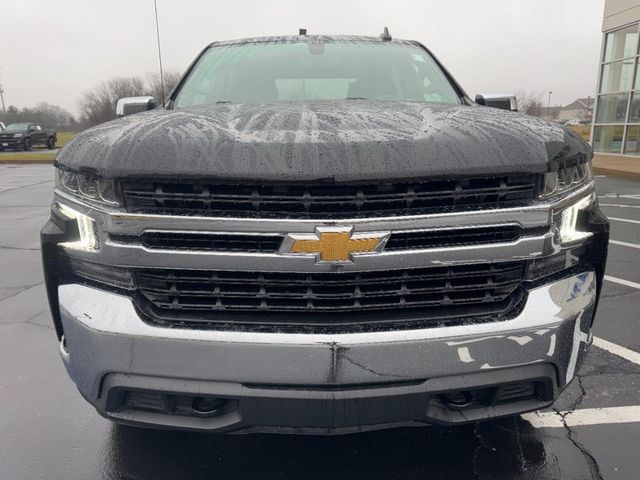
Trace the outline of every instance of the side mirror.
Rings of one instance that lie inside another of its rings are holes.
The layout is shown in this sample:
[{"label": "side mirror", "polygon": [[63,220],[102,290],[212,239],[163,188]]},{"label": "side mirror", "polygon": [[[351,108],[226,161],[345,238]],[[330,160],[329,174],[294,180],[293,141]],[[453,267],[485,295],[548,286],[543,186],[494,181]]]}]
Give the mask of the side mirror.
[{"label": "side mirror", "polygon": [[477,94],[475,100],[478,105],[502,109],[511,111],[516,112],[518,111],[517,101],[517,97],[514,95],[506,95],[484,94]]},{"label": "side mirror", "polygon": [[153,96],[141,96],[137,97],[126,97],[118,100],[116,106],[116,117],[121,117],[154,109],[156,106],[156,102]]}]

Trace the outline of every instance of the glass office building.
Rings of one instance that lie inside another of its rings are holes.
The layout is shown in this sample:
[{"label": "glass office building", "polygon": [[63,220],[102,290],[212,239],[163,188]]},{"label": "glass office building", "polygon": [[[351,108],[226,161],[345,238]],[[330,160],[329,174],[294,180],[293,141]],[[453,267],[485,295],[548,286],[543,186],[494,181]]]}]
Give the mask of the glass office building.
[{"label": "glass office building", "polygon": [[595,151],[604,153],[634,155],[640,156],[640,55],[639,47],[640,19],[640,1],[618,0],[607,0],[605,5],[603,29],[604,33],[599,73],[597,98],[592,133],[592,144]]}]

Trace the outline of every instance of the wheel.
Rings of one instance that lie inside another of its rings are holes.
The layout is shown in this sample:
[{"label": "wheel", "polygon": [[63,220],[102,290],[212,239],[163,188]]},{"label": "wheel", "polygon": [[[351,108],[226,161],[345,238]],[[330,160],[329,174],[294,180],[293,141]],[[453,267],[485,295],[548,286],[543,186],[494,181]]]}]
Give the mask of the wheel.
[{"label": "wheel", "polygon": [[55,148],[55,144],[56,142],[54,138],[53,137],[49,137],[46,144],[48,149],[53,149]]},{"label": "wheel", "polygon": [[23,147],[25,151],[31,150],[32,144],[31,139],[29,138],[25,138],[24,140]]}]

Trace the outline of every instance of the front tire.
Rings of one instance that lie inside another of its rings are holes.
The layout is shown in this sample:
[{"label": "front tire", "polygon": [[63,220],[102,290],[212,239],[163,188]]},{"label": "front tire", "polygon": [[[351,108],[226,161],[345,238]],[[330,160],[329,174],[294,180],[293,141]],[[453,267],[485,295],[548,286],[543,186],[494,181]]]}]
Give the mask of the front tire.
[{"label": "front tire", "polygon": [[23,147],[25,151],[27,151],[31,150],[32,146],[32,143],[30,138],[25,138],[24,140]]},{"label": "front tire", "polygon": [[52,150],[53,149],[55,148],[55,144],[56,142],[54,138],[53,137],[49,137],[46,144],[48,149]]}]

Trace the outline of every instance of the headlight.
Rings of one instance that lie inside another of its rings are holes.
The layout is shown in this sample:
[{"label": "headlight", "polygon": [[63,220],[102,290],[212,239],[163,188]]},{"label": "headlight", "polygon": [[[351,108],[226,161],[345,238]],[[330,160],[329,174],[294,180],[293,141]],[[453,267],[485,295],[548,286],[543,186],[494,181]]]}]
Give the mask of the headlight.
[{"label": "headlight", "polygon": [[104,179],[92,175],[77,173],[66,170],[56,169],[55,182],[55,187],[61,190],[91,201],[112,205],[120,205],[122,204],[116,182],[111,179]]},{"label": "headlight", "polygon": [[13,135],[13,138],[20,138],[24,135],[21,133],[17,133]]},{"label": "headlight", "polygon": [[555,225],[558,242],[563,245],[572,243],[584,240],[592,236],[592,232],[582,231],[581,226],[582,215],[593,206],[596,201],[595,193],[582,198],[573,204],[559,209],[553,212],[553,221]]},{"label": "headlight", "polygon": [[546,173],[544,179],[543,191],[540,197],[546,197],[565,193],[571,190],[579,187],[592,180],[593,176],[591,162],[587,162],[568,167],[562,168],[555,172]]},{"label": "headlight", "polygon": [[90,217],[79,212],[63,204],[58,203],[56,206],[59,212],[64,216],[77,222],[77,225],[80,239],[68,242],[60,243],[60,245],[72,249],[93,252],[99,250],[99,240],[97,228],[95,221]]}]

